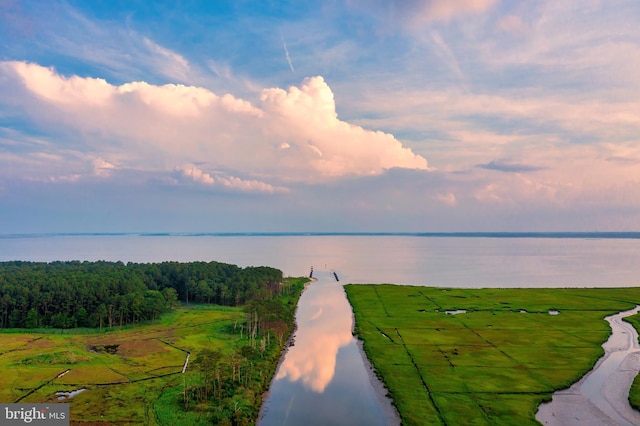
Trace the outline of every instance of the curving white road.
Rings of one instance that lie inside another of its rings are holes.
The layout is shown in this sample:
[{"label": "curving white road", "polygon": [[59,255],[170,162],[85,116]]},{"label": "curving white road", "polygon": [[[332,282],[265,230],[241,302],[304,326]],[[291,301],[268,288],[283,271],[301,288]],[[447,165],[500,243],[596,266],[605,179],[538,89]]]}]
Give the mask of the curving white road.
[{"label": "curving white road", "polygon": [[635,314],[640,311],[639,305],[635,309],[619,313],[605,318],[613,329],[609,340],[603,344],[605,354],[588,374],[569,388],[555,393],[551,402],[541,405],[536,415],[537,420],[544,425],[555,426],[579,425],[584,426],[597,426],[612,425],[629,426],[640,425],[640,413],[632,408],[628,401],[628,393],[633,380],[640,370],[640,348],[637,331],[629,324],[621,319]]}]

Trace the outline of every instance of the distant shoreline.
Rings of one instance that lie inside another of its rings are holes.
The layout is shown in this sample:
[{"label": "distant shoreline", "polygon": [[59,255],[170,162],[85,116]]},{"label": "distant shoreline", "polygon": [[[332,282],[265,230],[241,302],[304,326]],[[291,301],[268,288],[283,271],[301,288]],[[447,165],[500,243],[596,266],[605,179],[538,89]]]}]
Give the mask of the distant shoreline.
[{"label": "distant shoreline", "polygon": [[40,238],[63,237],[287,237],[326,236],[383,237],[387,236],[392,237],[460,238],[529,238],[552,239],[640,239],[640,232],[601,232],[595,231],[593,232],[87,232],[33,233],[20,233],[0,234],[0,239]]}]

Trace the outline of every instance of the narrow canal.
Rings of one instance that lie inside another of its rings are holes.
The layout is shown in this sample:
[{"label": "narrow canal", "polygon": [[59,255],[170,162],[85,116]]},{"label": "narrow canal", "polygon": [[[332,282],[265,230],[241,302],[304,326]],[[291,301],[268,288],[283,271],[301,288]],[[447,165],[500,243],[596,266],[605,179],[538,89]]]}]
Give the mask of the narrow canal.
[{"label": "narrow canal", "polygon": [[277,371],[264,404],[259,422],[260,426],[279,425],[393,425],[399,423],[389,400],[382,396],[377,379],[371,375],[370,368],[358,345],[357,339],[352,335],[353,319],[352,311],[340,282],[336,280],[336,273],[328,271],[314,271],[314,277],[318,280],[311,283],[300,298],[296,315],[297,327],[294,338],[294,345],[289,348]]}]

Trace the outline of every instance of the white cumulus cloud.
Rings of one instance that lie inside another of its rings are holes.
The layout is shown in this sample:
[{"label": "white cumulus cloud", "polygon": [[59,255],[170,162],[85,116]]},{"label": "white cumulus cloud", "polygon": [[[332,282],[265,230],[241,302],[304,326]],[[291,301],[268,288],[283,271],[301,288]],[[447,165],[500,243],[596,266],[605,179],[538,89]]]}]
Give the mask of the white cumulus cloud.
[{"label": "white cumulus cloud", "polygon": [[191,179],[195,182],[197,182],[209,185],[214,185],[215,181],[211,175],[202,171],[194,165],[185,165],[179,170],[182,174],[184,176]]},{"label": "white cumulus cloud", "polygon": [[261,98],[265,112],[274,125],[274,132],[289,141],[289,146],[299,148],[287,152],[295,152],[298,156],[297,160],[303,159],[306,167],[310,166],[321,176],[341,176],[350,174],[363,175],[379,174],[383,171],[392,168],[427,169],[427,160],[403,146],[393,135],[383,132],[367,130],[340,120],[337,115],[333,92],[321,76],[305,79],[301,87],[290,87],[287,91],[277,88],[263,90]]},{"label": "white cumulus cloud", "polygon": [[194,164],[187,164],[175,169],[182,181],[184,179],[208,186],[214,186],[229,190],[244,192],[261,193],[285,193],[289,190],[284,187],[274,186],[270,184],[256,180],[249,180],[243,179],[233,176],[229,176],[219,172],[212,174],[204,171]]},{"label": "white cumulus cloud", "polygon": [[351,175],[376,175],[393,168],[427,169],[427,160],[414,153],[391,134],[367,129],[339,120],[332,90],[322,77],[307,78],[300,87],[264,89],[258,102],[252,102],[227,94],[220,96],[205,88],[175,84],[158,86],[144,82],[133,82],[115,86],[102,79],[60,75],[54,69],[23,62],[1,62],[0,67],[0,88],[8,94],[0,100],[0,107],[15,107],[15,113],[28,117],[32,124],[57,135],[48,146],[50,154],[62,154],[70,146],[104,162],[94,168],[97,174],[107,175],[112,168],[104,165],[118,164],[118,168],[173,173],[176,167],[183,164],[203,164],[205,169],[227,171],[244,178],[219,177],[191,168],[191,180],[209,184],[216,182],[227,187],[241,190],[258,189],[263,192],[278,192],[272,182],[311,182]]}]

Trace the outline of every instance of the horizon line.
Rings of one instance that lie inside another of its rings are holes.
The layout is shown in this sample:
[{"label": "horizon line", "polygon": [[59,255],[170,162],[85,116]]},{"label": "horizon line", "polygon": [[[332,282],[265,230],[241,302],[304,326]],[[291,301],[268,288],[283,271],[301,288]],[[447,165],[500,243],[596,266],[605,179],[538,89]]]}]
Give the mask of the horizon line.
[{"label": "horizon line", "polygon": [[640,239],[640,231],[538,231],[476,231],[432,232],[400,232],[386,231],[360,232],[338,231],[315,232],[291,231],[274,231],[272,232],[54,232],[32,233],[0,233],[0,239],[23,238],[77,237],[88,236],[101,237],[133,236],[148,237],[234,237],[263,236],[267,237],[292,236],[386,236],[431,237],[490,238],[579,238],[618,239]]}]

